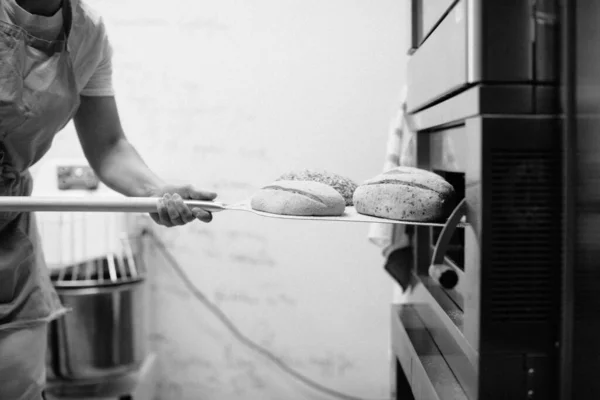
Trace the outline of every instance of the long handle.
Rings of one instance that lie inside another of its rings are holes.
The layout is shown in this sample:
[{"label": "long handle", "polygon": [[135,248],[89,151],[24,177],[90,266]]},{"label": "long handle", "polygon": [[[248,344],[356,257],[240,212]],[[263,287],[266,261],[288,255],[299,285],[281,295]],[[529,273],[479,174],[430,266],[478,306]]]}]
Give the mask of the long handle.
[{"label": "long handle", "polygon": [[[127,197],[122,198],[118,197],[34,197],[9,196],[0,196],[0,211],[25,212],[115,212],[138,213],[148,213],[156,211],[159,198]],[[185,204],[191,208],[200,208],[212,212],[216,212],[226,210],[225,205],[213,201],[184,200]]]}]

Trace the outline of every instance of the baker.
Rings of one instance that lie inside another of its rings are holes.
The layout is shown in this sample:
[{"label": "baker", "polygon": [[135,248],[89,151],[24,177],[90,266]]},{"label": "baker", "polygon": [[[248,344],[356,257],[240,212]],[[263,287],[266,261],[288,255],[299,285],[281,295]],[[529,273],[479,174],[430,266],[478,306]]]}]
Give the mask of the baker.
[{"label": "baker", "polygon": [[[126,138],[121,125],[111,82],[111,49],[103,21],[81,0],[0,0],[0,196],[24,196],[32,194],[32,179],[28,169],[48,151],[55,136],[72,118],[86,158],[103,183],[126,196],[160,197],[156,212],[151,215],[155,222],[168,227],[182,225],[197,219],[210,223],[211,214],[201,209],[189,209],[182,199],[213,200],[216,194],[188,186],[170,185],[159,178],[150,170]],[[42,256],[33,216],[28,213],[0,212],[0,399],[21,400],[42,400],[45,381],[45,366],[47,323],[65,313],[50,281]]]}]

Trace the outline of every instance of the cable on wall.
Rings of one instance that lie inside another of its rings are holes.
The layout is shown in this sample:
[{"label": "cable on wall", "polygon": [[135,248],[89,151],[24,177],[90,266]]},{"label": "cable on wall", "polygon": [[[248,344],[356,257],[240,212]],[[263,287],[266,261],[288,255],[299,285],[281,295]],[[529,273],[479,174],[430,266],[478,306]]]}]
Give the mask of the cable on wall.
[{"label": "cable on wall", "polygon": [[333,397],[344,400],[368,400],[343,393],[324,386],[303,375],[290,367],[280,358],[265,348],[256,343],[243,334],[240,330],[222,310],[208,299],[196,286],[187,275],[174,257],[169,251],[161,240],[153,233],[145,229],[142,234],[151,237],[172,268],[195,298],[199,301],[213,314],[218,318],[238,341],[252,350],[269,360],[290,376],[315,390]]}]

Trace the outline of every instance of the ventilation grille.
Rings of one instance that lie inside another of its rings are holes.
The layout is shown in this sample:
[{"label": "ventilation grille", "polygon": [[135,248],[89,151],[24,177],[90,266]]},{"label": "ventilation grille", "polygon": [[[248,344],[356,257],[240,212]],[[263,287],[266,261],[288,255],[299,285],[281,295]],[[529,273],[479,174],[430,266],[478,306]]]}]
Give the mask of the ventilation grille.
[{"label": "ventilation grille", "polygon": [[493,150],[491,156],[491,191],[490,206],[491,223],[489,232],[490,263],[483,268],[488,268],[491,312],[489,316],[492,322],[549,322],[557,309],[559,298],[559,282],[561,262],[561,181],[560,155],[549,151]]}]

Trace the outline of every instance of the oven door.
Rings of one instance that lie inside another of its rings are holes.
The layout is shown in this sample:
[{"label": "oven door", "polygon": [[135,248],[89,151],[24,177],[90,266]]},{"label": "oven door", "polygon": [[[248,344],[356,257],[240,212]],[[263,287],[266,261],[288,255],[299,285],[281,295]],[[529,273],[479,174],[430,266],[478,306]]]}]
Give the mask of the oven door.
[{"label": "oven door", "polygon": [[[429,271],[436,244],[443,228],[415,227],[414,233],[413,262],[417,285],[410,293],[406,292],[405,302],[392,307],[392,332],[394,348],[398,363],[394,368],[401,368],[408,379],[406,383],[415,398],[422,399],[477,399],[477,379],[478,355],[474,346],[466,339],[464,319],[468,293],[468,286],[465,277],[465,236],[467,228],[459,228],[455,230],[444,251],[443,264],[458,274],[458,283],[453,289],[446,289],[430,276]],[[469,151],[466,122],[457,122],[451,126],[418,132],[417,151],[418,167],[436,172],[441,175],[453,185],[460,201],[465,198],[465,181]]]}]

